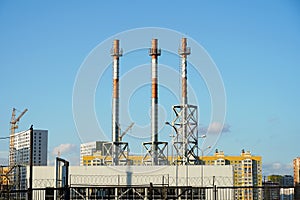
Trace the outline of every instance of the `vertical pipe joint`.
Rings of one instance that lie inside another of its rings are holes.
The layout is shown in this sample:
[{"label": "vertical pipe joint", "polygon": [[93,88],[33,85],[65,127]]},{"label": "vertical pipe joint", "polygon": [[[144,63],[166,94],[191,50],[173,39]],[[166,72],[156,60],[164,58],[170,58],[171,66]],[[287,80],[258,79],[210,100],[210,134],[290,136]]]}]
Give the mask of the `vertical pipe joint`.
[{"label": "vertical pipe joint", "polygon": [[189,56],[191,52],[191,51],[190,47],[187,47],[187,38],[182,38],[181,43],[181,48],[179,48],[178,52],[181,56],[186,58],[188,54]]},{"label": "vertical pipe joint", "polygon": [[113,48],[111,50],[111,57],[112,55],[114,59],[116,59],[122,56],[123,52],[123,50],[119,48],[119,39],[118,41],[117,39],[113,41]]},{"label": "vertical pipe joint", "polygon": [[156,58],[161,55],[161,49],[158,48],[158,40],[156,39],[152,39],[151,49],[150,47],[149,51],[149,55],[153,57],[151,58]]}]

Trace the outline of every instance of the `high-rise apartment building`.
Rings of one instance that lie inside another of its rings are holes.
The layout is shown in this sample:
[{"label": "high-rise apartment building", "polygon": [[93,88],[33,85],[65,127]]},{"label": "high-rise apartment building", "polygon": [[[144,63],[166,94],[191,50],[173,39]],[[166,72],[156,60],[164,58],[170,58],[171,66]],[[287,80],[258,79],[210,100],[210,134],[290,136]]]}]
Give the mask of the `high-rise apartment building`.
[{"label": "high-rise apartment building", "polygon": [[[12,151],[12,155],[13,155],[11,159],[14,159],[14,163],[16,164],[23,165],[27,165],[29,164],[30,152],[30,130],[26,130],[15,134],[14,139],[14,148],[9,150]],[[47,165],[47,161],[48,141],[48,131],[46,130],[33,130],[33,164],[37,166],[43,166]]]},{"label": "high-rise apartment building", "polygon": [[285,186],[293,186],[294,185],[293,181],[293,179],[294,181],[293,176],[289,175],[284,175],[282,181],[282,185]]},{"label": "high-rise apartment building", "polygon": [[[30,157],[30,130],[26,130],[18,133],[15,133],[14,138],[13,148],[10,148],[10,159],[13,159],[13,163],[17,166],[14,172],[14,181],[17,186],[17,188],[24,189],[26,188],[26,166],[29,165]],[[38,166],[46,166],[47,164],[48,141],[48,130],[33,130],[33,165]],[[14,166],[9,166],[12,167]]]},{"label": "high-rise apartment building", "polygon": [[83,156],[89,156],[94,154],[95,151],[96,153],[96,141],[92,141],[94,142],[85,143],[81,144],[80,147],[80,166],[84,165],[83,164]]},{"label": "high-rise apartment building", "polygon": [[300,157],[298,157],[293,160],[294,174],[294,184],[296,189],[295,190],[295,199],[300,199],[300,189],[299,191],[300,185],[300,176],[299,178],[300,174]]},{"label": "high-rise apartment building", "polygon": [[[103,144],[108,142],[104,141],[94,141],[92,142],[84,143],[80,145],[80,166],[86,165],[84,166],[93,165],[90,160],[88,161],[82,158],[87,156],[88,157],[96,155],[94,154],[98,154],[102,155],[103,148]],[[97,162],[98,164],[96,165],[101,165],[101,164]]]},{"label": "high-rise apartment building", "polygon": [[300,157],[298,157],[293,160],[294,172],[294,183],[295,185],[299,185],[300,183],[300,176],[299,178],[300,170]]},{"label": "high-rise apartment building", "polygon": [[[206,165],[232,165],[234,170],[234,186],[262,186],[262,156],[256,156],[252,155],[249,151],[245,152],[243,149],[240,156],[229,156],[225,155],[223,151],[216,150],[215,154],[212,156],[205,156],[198,158]],[[261,199],[261,191],[258,189],[238,189],[235,194],[235,199],[242,200],[252,200]]]}]

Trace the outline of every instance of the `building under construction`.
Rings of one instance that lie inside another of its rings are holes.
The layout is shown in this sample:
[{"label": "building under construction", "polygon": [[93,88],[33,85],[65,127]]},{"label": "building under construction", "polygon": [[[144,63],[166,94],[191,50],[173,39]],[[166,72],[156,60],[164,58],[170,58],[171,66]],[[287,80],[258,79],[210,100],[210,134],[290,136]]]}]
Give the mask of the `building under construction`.
[{"label": "building under construction", "polygon": [[[27,167],[32,160],[32,166],[46,166],[48,159],[48,130],[42,130],[34,129],[32,133],[32,143],[31,145],[30,129],[24,131],[16,132],[18,128],[18,124],[20,120],[29,109],[25,109],[20,115],[16,117],[17,109],[13,108],[12,112],[10,132],[9,143],[9,166],[1,166],[0,175],[0,188],[7,191],[18,190],[23,190],[28,188],[27,183]],[[30,155],[32,151],[32,157]]]}]

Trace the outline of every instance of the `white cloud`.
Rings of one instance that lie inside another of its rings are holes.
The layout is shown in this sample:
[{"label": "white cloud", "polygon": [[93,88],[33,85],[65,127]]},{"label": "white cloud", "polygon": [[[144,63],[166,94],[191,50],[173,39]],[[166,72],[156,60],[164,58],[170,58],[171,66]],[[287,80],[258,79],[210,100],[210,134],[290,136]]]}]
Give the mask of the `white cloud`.
[{"label": "white cloud", "polygon": [[58,155],[58,154],[62,155],[69,154],[73,153],[77,151],[77,146],[74,144],[60,144],[60,145],[54,148],[52,152],[52,155]]},{"label": "white cloud", "polygon": [[287,163],[273,162],[271,163],[267,163],[263,164],[263,175],[267,176],[270,175],[274,174],[279,175],[292,175],[293,173],[293,164],[291,163]]},{"label": "white cloud", "polygon": [[80,162],[79,155],[75,155],[68,158],[68,159],[70,163],[70,165],[75,166],[79,166],[80,164]]},{"label": "white cloud", "polygon": [[230,132],[230,125],[226,124],[224,124],[217,122],[212,122],[209,126],[200,128],[200,133],[205,133],[212,134],[223,133]]},{"label": "white cloud", "polygon": [[58,156],[69,161],[70,163],[70,165],[79,165],[79,161],[80,155],[79,149],[76,144],[72,144],[66,143],[68,144],[61,144],[58,146],[54,147],[52,151],[49,152],[48,163],[49,166],[54,165],[55,161],[55,157],[59,155],[57,154],[61,154]]},{"label": "white cloud", "polygon": [[272,169],[277,170],[282,168],[282,164],[280,163],[273,163],[272,165]]}]

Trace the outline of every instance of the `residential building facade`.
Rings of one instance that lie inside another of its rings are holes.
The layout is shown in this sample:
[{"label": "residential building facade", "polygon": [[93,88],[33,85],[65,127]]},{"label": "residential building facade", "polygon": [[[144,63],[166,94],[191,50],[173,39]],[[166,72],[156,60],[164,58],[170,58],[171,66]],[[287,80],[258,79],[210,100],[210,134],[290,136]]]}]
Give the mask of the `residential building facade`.
[{"label": "residential building facade", "polygon": [[[9,150],[14,152],[12,152],[14,163],[21,165],[27,165],[29,164],[30,156],[30,130],[26,130],[15,134],[14,141],[14,148]],[[33,164],[36,166],[46,166],[47,164],[48,139],[48,130],[33,130]]]},{"label": "residential building facade", "polygon": [[289,175],[283,175],[285,176],[279,175],[269,175],[267,178],[268,182],[277,183],[278,183],[279,186],[292,186],[294,185],[294,181],[293,176]]},{"label": "residential building facade", "polygon": [[283,178],[282,182],[283,186],[293,186],[294,184],[294,180],[293,176],[289,175],[284,175]]},{"label": "residential building facade", "polygon": [[[91,163],[94,158],[90,157],[92,156],[97,155],[102,155],[103,148],[103,144],[108,142],[104,141],[94,141],[92,142],[84,143],[80,145],[80,166],[86,166],[91,165]],[[102,165],[98,162],[98,158],[96,157],[95,157],[95,163],[97,160],[98,165]],[[87,157],[85,160],[84,157],[87,156]],[[88,158],[90,159],[87,159]]]},{"label": "residential building facade", "polygon": [[[215,154],[212,156],[203,156],[203,158],[199,157],[200,161],[206,165],[232,165],[234,170],[234,186],[262,186],[262,156],[255,156],[250,153],[252,152],[242,150],[241,154],[238,156],[229,156],[225,155],[223,151],[216,150]],[[239,189],[235,194],[235,199],[242,200],[254,200],[261,199],[262,197],[261,191],[258,189],[253,190],[251,189]]]},{"label": "residential building facade", "polygon": [[295,185],[299,185],[300,183],[300,176],[299,178],[300,170],[300,157],[298,157],[293,160],[294,174],[294,183]]},{"label": "residential building facade", "polygon": [[[29,165],[30,159],[30,130],[26,130],[15,134],[14,139],[14,143],[13,148],[10,149],[11,153],[9,154],[12,155],[9,159],[14,159],[13,163],[17,166],[14,171],[14,181],[17,187],[21,189],[26,189],[26,166]],[[48,142],[48,130],[33,130],[33,166],[47,166]],[[9,166],[12,167],[14,166]]]},{"label": "residential building facade", "polygon": [[9,167],[5,166],[0,166],[0,191],[4,189],[9,183],[8,175],[9,171]]}]

